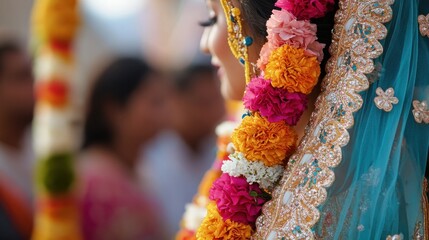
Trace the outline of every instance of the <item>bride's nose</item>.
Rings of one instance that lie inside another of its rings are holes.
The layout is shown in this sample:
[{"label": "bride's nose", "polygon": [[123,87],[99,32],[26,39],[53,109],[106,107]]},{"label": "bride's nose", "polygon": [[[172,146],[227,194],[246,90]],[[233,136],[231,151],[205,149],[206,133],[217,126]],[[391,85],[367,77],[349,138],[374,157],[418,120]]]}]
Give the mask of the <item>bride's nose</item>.
[{"label": "bride's nose", "polygon": [[207,54],[211,54],[210,53],[208,45],[208,42],[209,38],[210,30],[209,28],[205,28],[202,35],[200,42],[200,50],[205,53]]}]

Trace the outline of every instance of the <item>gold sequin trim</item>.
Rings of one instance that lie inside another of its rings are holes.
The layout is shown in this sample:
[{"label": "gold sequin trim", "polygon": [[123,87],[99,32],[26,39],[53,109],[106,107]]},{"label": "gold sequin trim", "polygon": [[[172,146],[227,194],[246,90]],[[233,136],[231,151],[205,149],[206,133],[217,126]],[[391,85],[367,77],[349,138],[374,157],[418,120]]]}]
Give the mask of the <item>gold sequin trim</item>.
[{"label": "gold sequin trim", "polygon": [[422,201],[423,215],[424,221],[423,225],[424,233],[424,240],[429,240],[429,197],[429,184],[428,179],[425,179],[424,182],[423,186]]},{"label": "gold sequin trim", "polygon": [[422,224],[421,222],[417,222],[416,226],[415,227],[413,236],[413,240],[424,240],[424,236],[421,234],[423,234],[422,231]]},{"label": "gold sequin trim", "polygon": [[374,70],[374,59],[382,54],[383,48],[379,41],[387,36],[387,28],[382,24],[391,20],[392,16],[391,6],[395,0],[341,0],[339,9],[336,14],[333,32],[333,41],[330,49],[331,57],[327,65],[327,74],[323,81],[323,91],[317,101],[316,106],[305,135],[296,153],[291,158],[287,169],[279,185],[273,192],[273,200],[265,204],[263,208],[263,214],[257,219],[257,231],[252,239],[265,239],[269,240],[282,239],[315,239],[312,227],[319,221],[320,213],[317,207],[326,201],[327,189],[333,183],[335,177],[332,168],[337,166],[342,160],[341,148],[349,142],[349,134],[347,130],[353,126],[354,120],[352,114],[361,108],[363,101],[358,93],[368,89],[369,83],[366,75]]}]

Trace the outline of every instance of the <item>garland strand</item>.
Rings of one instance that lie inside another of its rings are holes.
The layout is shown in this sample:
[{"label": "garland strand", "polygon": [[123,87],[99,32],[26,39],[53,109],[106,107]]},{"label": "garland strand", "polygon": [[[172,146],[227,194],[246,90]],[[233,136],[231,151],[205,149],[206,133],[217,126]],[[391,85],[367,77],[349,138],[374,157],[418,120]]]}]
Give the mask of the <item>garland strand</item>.
[{"label": "garland strand", "polygon": [[[196,234],[196,238],[200,240],[215,239],[250,239],[255,227],[255,223],[261,212],[262,207],[271,197],[270,192],[281,177],[281,173],[290,156],[294,153],[297,147],[297,132],[293,129],[307,108],[308,96],[318,81],[320,73],[320,64],[323,58],[323,52],[324,44],[317,42],[317,25],[310,23],[310,19],[322,17],[334,6],[334,0],[279,0],[275,5],[282,10],[273,10],[271,17],[267,22],[267,43],[262,47],[258,64],[260,75],[251,79],[247,86],[243,101],[248,113],[244,115],[241,124],[232,134],[232,141],[235,151],[223,164],[222,168],[223,174],[214,182],[209,195],[210,202],[207,207],[207,215],[204,219]],[[229,0],[222,0],[223,7],[228,10],[232,4]],[[229,25],[236,25],[236,15],[231,15]],[[233,11],[225,11],[227,19]],[[237,44],[233,44],[233,48],[237,48]]]},{"label": "garland strand", "polygon": [[73,68],[73,41],[78,30],[80,19],[78,13],[78,0],[37,0],[34,5],[32,22],[33,30],[33,41],[35,49],[35,57],[36,95],[37,100],[34,124],[34,145],[37,161],[36,176],[37,204],[35,224],[33,239],[38,240],[70,239],[77,240],[81,239],[77,207],[73,193],[73,187],[75,176],[73,165],[77,140],[74,136],[73,113],[73,102],[71,98],[72,91],[71,87]]}]

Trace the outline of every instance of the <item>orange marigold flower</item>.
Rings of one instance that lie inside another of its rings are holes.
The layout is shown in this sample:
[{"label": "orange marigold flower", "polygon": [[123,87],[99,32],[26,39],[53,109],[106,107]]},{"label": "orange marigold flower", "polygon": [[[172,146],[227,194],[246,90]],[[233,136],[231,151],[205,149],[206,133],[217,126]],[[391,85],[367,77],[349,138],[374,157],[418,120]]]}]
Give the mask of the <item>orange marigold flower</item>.
[{"label": "orange marigold flower", "polygon": [[282,88],[286,89],[289,92],[297,92],[305,94],[309,94],[317,83],[320,73],[320,66],[316,56],[307,56],[304,49],[292,47],[286,44],[272,52],[269,58],[269,61],[265,69],[265,78],[270,79],[273,87]]},{"label": "orange marigold flower", "polygon": [[224,221],[220,215],[217,208],[216,203],[212,202],[207,206],[208,212],[200,227],[197,232],[196,236],[197,240],[245,240],[250,238],[252,234],[252,227],[248,225],[243,224],[234,222],[228,219],[229,220]]},{"label": "orange marigold flower", "polygon": [[245,117],[239,127],[234,132],[232,136],[232,141],[238,152],[242,152],[249,161],[262,161],[267,166],[281,165],[285,159],[293,153],[296,148],[297,135],[293,128],[285,124],[283,121],[272,123],[258,114]]}]

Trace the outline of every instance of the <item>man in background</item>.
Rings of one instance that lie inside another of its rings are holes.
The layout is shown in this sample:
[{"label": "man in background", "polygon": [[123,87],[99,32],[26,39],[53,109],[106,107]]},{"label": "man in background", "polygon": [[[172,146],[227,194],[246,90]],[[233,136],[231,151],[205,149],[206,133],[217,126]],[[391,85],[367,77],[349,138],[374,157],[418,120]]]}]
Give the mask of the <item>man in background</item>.
[{"label": "man in background", "polygon": [[188,68],[176,76],[173,82],[170,103],[169,128],[161,134],[144,150],[143,160],[140,170],[156,193],[156,197],[159,201],[163,222],[167,224],[169,239],[174,239],[174,235],[179,229],[180,220],[184,211],[184,206],[191,201],[205,172],[210,168],[216,157],[216,144],[215,127],[225,118],[225,104],[220,92],[220,83],[211,66],[197,65]]},{"label": "man in background", "polygon": [[32,120],[34,103],[33,90],[33,79],[30,59],[22,48],[15,40],[8,38],[2,38],[0,35],[0,239],[29,239],[31,233],[32,223],[32,179],[31,174],[33,153],[32,152],[31,140],[29,128]]}]

